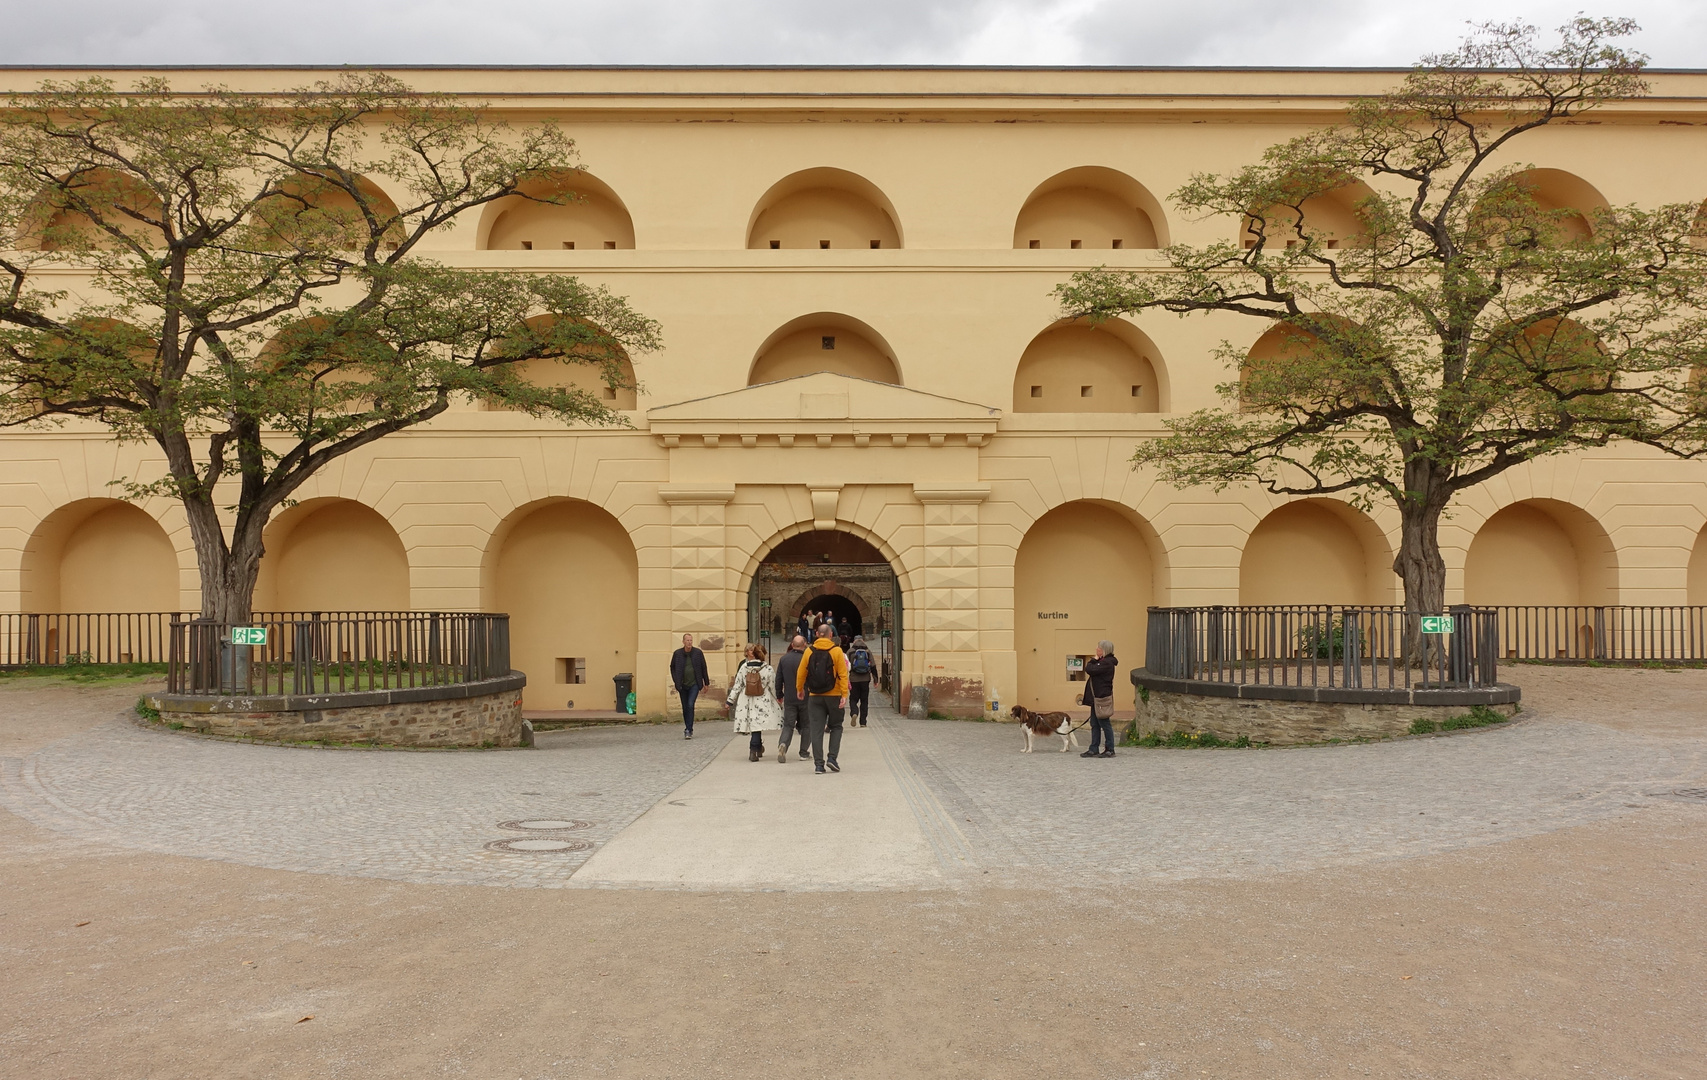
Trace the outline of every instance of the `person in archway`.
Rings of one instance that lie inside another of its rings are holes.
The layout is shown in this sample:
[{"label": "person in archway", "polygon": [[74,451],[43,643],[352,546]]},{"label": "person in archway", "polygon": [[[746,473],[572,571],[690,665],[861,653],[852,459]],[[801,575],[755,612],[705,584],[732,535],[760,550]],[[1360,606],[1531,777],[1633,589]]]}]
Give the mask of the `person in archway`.
[{"label": "person in archway", "polygon": [[781,711],[781,725],[779,737],[778,763],[786,763],[790,743],[795,732],[799,735],[799,759],[804,760],[809,757],[809,728],[804,697],[796,688],[798,670],[806,649],[807,637],[803,634],[793,637],[788,650],[779,660],[776,669],[776,690]]},{"label": "person in archway", "polygon": [[[842,733],[843,715],[848,702],[848,670],[845,655],[832,641],[830,627],[819,626],[816,639],[797,670],[796,689],[805,696],[816,773],[839,772],[838,756]],[[828,750],[823,746],[826,729],[830,734]]]},{"label": "person in archway", "polygon": [[855,636],[847,653],[849,676],[849,716],[850,726],[866,727],[870,692],[875,666],[875,661],[862,636]]},{"label": "person in archway", "polygon": [[1114,679],[1118,665],[1112,641],[1103,640],[1098,643],[1095,657],[1085,662],[1086,687],[1082,701],[1091,707],[1091,722],[1092,730],[1090,748],[1080,756],[1110,758],[1115,756],[1112,722]]},{"label": "person in archway", "polygon": [[837,636],[840,642],[847,643],[851,641],[852,637],[852,630],[851,625],[846,615],[842,615],[837,621]]},{"label": "person in archway", "polygon": [[694,646],[693,634],[689,633],[682,636],[682,646],[672,654],[670,665],[671,682],[679,694],[682,708],[685,740],[693,737],[695,703],[699,694],[711,684],[704,653]]},{"label": "person in archway", "polygon": [[809,610],[803,610],[799,617],[797,625],[799,637],[805,642],[811,640],[815,628],[813,624],[813,613]]},{"label": "person in archway", "polygon": [[765,754],[763,731],[779,729],[781,722],[781,712],[776,694],[777,682],[763,645],[755,643],[746,647],[744,660],[735,673],[727,700],[736,734],[746,733],[750,735],[749,762],[758,762]]}]

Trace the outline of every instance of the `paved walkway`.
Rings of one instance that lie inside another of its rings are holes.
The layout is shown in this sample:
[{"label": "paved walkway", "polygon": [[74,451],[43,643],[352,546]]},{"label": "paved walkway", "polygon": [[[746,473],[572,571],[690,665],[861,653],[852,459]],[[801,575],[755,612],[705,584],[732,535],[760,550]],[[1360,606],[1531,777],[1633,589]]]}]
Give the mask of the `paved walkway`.
[{"label": "paved walkway", "polygon": [[1444,738],[1291,750],[1123,750],[1115,760],[1085,760],[1044,745],[1022,756],[1023,736],[1011,725],[906,720],[877,707],[870,728],[847,732],[840,774],[815,776],[809,763],[747,762],[745,736],[732,737],[725,722],[705,722],[692,742],[671,725],[585,729],[543,734],[534,752],[406,753],[274,748],[193,739],[116,719],[0,762],[0,807],[63,835],[123,848],[225,860],[271,868],[418,882],[499,886],[843,889],[1236,877],[1405,857],[1492,843],[1627,814],[1679,787],[1707,786],[1707,722],[1661,737],[1556,715]]}]

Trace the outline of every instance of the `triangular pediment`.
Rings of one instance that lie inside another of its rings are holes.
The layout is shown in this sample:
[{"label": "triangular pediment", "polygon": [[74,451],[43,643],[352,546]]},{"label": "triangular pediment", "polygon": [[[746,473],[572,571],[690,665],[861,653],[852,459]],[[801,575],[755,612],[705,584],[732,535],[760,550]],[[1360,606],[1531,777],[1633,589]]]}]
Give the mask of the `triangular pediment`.
[{"label": "triangular pediment", "polygon": [[896,385],[834,373],[819,372],[652,408],[647,413],[651,426],[726,422],[739,424],[782,423],[795,428],[803,422],[867,426],[906,422],[909,427],[919,423],[947,423],[950,430],[962,430],[968,424],[992,430],[1001,413],[1000,409]]}]

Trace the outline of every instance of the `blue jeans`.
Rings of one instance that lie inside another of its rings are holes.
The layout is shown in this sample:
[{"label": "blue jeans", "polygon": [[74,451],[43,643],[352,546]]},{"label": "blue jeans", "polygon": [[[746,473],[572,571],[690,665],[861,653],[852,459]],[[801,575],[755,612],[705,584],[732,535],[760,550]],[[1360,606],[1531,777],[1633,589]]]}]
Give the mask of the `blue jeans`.
[{"label": "blue jeans", "polygon": [[682,708],[685,731],[691,734],[694,726],[694,712],[696,700],[701,690],[697,685],[690,687],[678,687]]}]

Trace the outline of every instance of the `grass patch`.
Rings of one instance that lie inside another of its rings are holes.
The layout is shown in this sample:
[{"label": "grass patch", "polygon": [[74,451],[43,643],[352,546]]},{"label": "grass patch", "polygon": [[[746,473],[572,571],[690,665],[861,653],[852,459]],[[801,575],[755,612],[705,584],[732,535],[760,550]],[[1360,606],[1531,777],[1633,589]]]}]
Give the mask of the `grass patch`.
[{"label": "grass patch", "polygon": [[158,723],[162,720],[160,711],[154,707],[147,696],[140,696],[134,707],[139,716],[152,723]]},{"label": "grass patch", "polygon": [[946,721],[955,719],[952,716],[933,709],[927,712],[927,717],[932,720],[937,720]]},{"label": "grass patch", "polygon": [[1248,735],[1241,734],[1232,740],[1224,740],[1212,732],[1184,732],[1176,731],[1166,735],[1156,732],[1140,736],[1134,725],[1127,729],[1121,745],[1135,747],[1188,749],[1193,748],[1247,748],[1266,744],[1252,742]]},{"label": "grass patch", "polygon": [[1413,719],[1408,732],[1413,735],[1432,734],[1438,731],[1452,731],[1486,727],[1507,722],[1510,718],[1485,705],[1475,705],[1467,714],[1448,718],[1439,722],[1423,718]]},{"label": "grass patch", "polygon": [[169,667],[163,663],[95,664],[69,662],[61,665],[33,665],[0,669],[0,682],[28,679],[48,679],[83,684],[115,683],[147,678],[164,678]]}]

